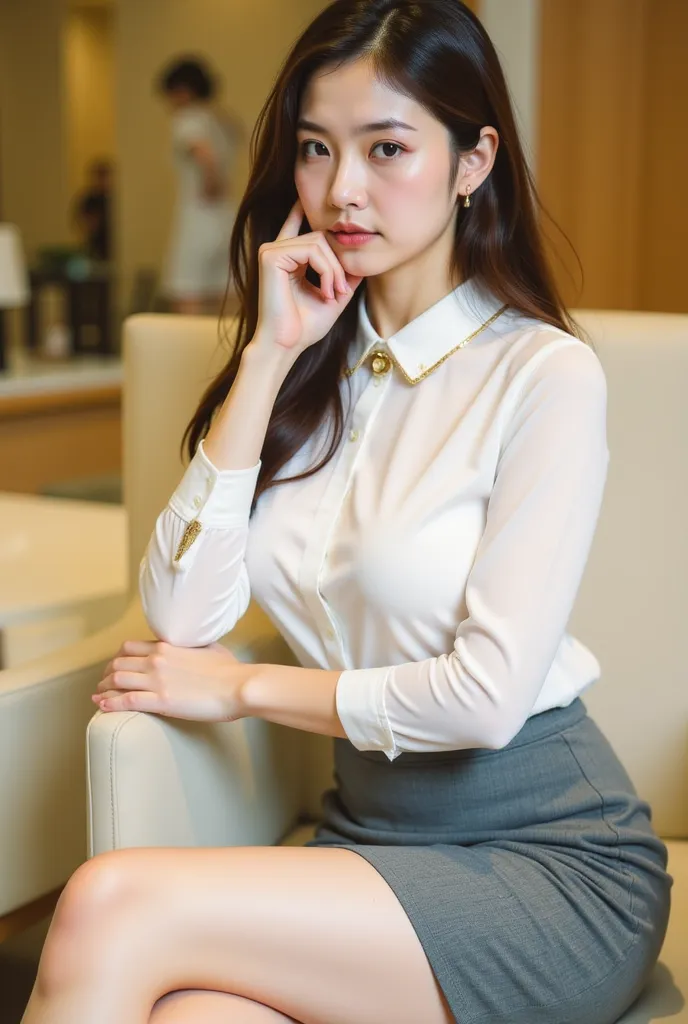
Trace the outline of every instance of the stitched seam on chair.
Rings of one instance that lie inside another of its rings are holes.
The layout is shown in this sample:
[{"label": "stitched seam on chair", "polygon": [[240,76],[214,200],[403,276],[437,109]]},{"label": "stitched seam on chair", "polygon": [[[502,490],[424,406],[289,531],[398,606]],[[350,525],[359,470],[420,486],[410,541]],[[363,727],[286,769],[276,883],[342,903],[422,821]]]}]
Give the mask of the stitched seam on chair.
[{"label": "stitched seam on chair", "polygon": [[115,764],[114,757],[116,741],[125,724],[135,716],[136,712],[130,712],[116,727],[111,738],[109,755],[110,773],[110,794],[111,816],[111,837],[113,850],[117,848],[117,826],[115,806],[116,806],[115,797],[116,784],[115,781]]},{"label": "stitched seam on chair", "polygon": [[[86,732],[86,765],[87,787],[89,825],[88,848],[87,852],[89,858],[93,856],[93,793],[91,763],[90,748],[90,735],[94,719],[92,717],[89,721]],[[97,712],[95,718],[102,712]]]}]

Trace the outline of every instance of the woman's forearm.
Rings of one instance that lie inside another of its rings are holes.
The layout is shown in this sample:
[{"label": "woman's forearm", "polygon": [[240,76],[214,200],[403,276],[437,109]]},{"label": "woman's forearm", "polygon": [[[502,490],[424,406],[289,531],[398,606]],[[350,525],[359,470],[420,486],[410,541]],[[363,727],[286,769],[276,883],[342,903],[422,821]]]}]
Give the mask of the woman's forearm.
[{"label": "woman's forearm", "polygon": [[293,362],[292,355],[283,356],[279,351],[273,352],[262,350],[253,341],[244,349],[238,374],[228,396],[214,420],[204,443],[205,454],[218,470],[239,470],[252,468],[259,461],[269,421],[278,392]]},{"label": "woman's forearm", "polygon": [[340,670],[325,670],[275,665],[255,665],[248,673],[241,691],[241,704],[247,717],[256,717],[279,724],[323,735],[342,737],[346,735],[336,709],[336,690]]},{"label": "woman's forearm", "polygon": [[250,506],[254,495],[260,455],[274,401],[289,366],[279,352],[256,352],[252,343],[245,349],[234,385],[212,425],[202,449],[195,456],[165,510],[160,514],[140,569],[140,593],[148,622],[156,636],[178,646],[205,646],[232,630],[249,605],[250,587],[244,559],[249,526]]}]

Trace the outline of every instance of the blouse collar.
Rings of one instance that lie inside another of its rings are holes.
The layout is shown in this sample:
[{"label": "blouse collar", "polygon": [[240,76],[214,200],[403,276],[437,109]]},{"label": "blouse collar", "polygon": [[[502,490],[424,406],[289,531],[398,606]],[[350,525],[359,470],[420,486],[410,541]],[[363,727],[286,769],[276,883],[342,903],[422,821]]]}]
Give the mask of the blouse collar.
[{"label": "blouse collar", "polygon": [[494,321],[506,308],[496,298],[470,279],[463,283],[385,341],[377,333],[370,321],[366,307],[365,291],[359,300],[359,315],[357,335],[351,350],[348,376],[367,360],[374,351],[387,352],[409,384],[415,384],[426,377],[450,356],[472,340],[473,336]]}]

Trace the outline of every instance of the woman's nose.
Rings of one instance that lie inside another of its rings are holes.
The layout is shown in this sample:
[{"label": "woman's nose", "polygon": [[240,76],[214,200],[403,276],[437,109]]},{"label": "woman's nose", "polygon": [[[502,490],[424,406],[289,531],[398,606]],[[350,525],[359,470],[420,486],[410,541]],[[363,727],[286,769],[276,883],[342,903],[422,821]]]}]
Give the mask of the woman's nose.
[{"label": "woman's nose", "polygon": [[365,185],[363,170],[352,161],[342,161],[337,168],[331,185],[329,198],[331,205],[337,208],[344,208],[348,206],[353,206],[360,209],[367,205],[367,191]]}]

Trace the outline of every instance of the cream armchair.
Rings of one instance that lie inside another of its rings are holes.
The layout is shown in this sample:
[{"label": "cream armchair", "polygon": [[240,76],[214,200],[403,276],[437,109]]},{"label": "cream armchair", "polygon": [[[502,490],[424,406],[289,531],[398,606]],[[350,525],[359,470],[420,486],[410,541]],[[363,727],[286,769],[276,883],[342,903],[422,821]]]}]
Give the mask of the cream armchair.
[{"label": "cream armchair", "polygon": [[[610,388],[609,429],[612,458],[604,510],[571,629],[591,645],[602,661],[605,679],[590,692],[587,703],[628,767],[640,792],[652,802],[657,829],[670,843],[670,867],[676,879],[670,932],[652,983],[624,1020],[624,1024],[687,1018],[688,983],[688,693],[684,680],[684,616],[688,610],[688,547],[683,537],[688,514],[688,476],[684,446],[688,428],[685,382],[688,378],[688,316],[583,312],[579,315],[605,366]],[[248,720],[224,726],[200,726],[131,713],[96,715],[88,730],[90,853],[132,846],[293,844],[303,842],[318,812],[319,797],[332,779],[328,740]],[[175,448],[198,391],[199,368],[207,366],[216,347],[212,323],[139,316],[127,323],[125,348],[127,373],[126,440],[127,494],[132,512],[132,567],[139,560],[154,520],[180,476]],[[281,662],[290,654],[254,606],[225,642],[242,657]]]},{"label": "cream armchair", "polygon": [[[0,672],[0,942],[50,913],[62,886],[87,854],[86,776],[83,737],[94,708],[89,698],[108,660],[126,637],[149,635],[135,593],[122,620],[69,646]],[[213,374],[212,357],[223,358],[216,346],[217,325],[211,318],[180,322],[179,318],[133,320],[133,336],[153,325],[159,339],[157,346],[130,344],[126,361],[126,389],[124,414],[125,484],[129,531],[130,579],[135,587],[139,559],[154,519],[182,471],[178,442],[200,392]],[[256,611],[242,622],[241,633],[247,644],[271,643],[270,658],[280,658],[273,633]],[[74,556],[93,560],[98,553],[94,512],[82,512],[79,529],[90,528],[87,546],[74,544]],[[106,616],[103,598],[89,620],[92,629],[114,618],[128,602],[122,594]],[[115,539],[116,556],[126,561],[125,546],[118,532],[114,539],[109,513],[101,512],[106,521],[101,543],[111,549]],[[96,562],[114,572],[111,552]],[[55,586],[39,596],[44,603],[54,597]],[[79,592],[79,578],[71,583],[69,593]],[[118,575],[124,580],[127,567],[123,563]],[[102,588],[91,585],[95,595],[101,597]],[[191,349],[183,342],[190,337]]]},{"label": "cream armchair", "polygon": [[[572,631],[593,647],[603,663],[604,679],[589,695],[588,706],[616,747],[641,791],[653,804],[658,831],[670,841],[670,867],[676,879],[670,932],[653,982],[623,1021],[627,1024],[685,1018],[688,989],[688,695],[683,680],[684,661],[681,613],[685,612],[688,548],[682,537],[688,510],[688,485],[684,447],[688,416],[683,396],[688,368],[688,318],[660,314],[580,313],[605,366],[610,384],[610,477],[602,519],[572,624]],[[89,725],[87,744],[90,853],[135,846],[301,843],[318,811],[319,797],[331,778],[328,740],[250,720],[223,726],[201,726],[132,713],[96,715]],[[133,579],[153,523],[180,476],[179,439],[203,385],[225,356],[217,349],[215,323],[206,319],[142,316],[130,319],[125,330],[125,496],[130,518],[130,563]],[[124,638],[149,636],[136,598],[124,619],[108,630],[18,672],[14,681],[35,689],[37,700],[61,679],[67,679],[86,698],[106,661]],[[254,605],[225,642],[243,659],[279,662],[291,660],[291,654]],[[67,876],[67,859],[53,868],[48,850],[39,854],[46,882],[57,885]],[[68,820],[74,836],[74,867],[83,833],[77,815]],[[54,767],[37,749],[36,764]],[[74,764],[69,784],[77,783],[80,769]]]}]

